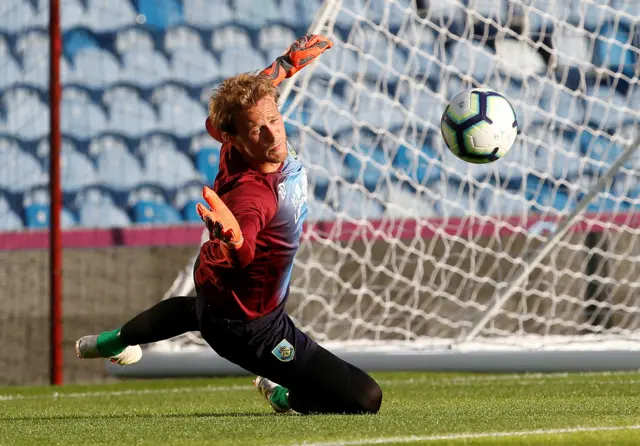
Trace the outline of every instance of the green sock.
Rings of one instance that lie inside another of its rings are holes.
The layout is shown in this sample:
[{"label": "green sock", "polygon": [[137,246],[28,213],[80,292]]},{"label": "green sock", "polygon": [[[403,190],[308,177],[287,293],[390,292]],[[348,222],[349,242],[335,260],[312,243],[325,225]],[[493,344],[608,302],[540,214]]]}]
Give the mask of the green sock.
[{"label": "green sock", "polygon": [[120,328],[114,330],[100,333],[98,337],[96,346],[101,355],[105,357],[110,357],[115,356],[122,352],[127,346],[121,341],[120,336]]},{"label": "green sock", "polygon": [[290,406],[288,400],[288,396],[289,390],[281,386],[277,386],[274,390],[269,397],[269,399],[272,403],[278,407],[283,410],[289,410]]}]

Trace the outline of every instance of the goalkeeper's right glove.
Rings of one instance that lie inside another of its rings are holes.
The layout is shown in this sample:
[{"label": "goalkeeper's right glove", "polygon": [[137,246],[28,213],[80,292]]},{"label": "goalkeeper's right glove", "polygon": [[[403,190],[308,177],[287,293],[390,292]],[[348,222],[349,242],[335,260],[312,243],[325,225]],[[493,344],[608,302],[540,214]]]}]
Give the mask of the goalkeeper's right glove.
[{"label": "goalkeeper's right glove", "polygon": [[308,65],[317,57],[325,51],[333,46],[332,42],[327,38],[321,35],[312,34],[308,34],[299,38],[289,46],[285,52],[280,56],[268,67],[261,72],[267,75],[273,80],[273,86],[279,85],[284,79],[289,78]]},{"label": "goalkeeper's right glove", "polygon": [[209,209],[200,203],[197,204],[197,212],[204,222],[209,231],[211,240],[219,240],[231,249],[239,249],[244,239],[238,222],[233,214],[215,192],[206,185],[203,189],[203,197],[209,206]]}]

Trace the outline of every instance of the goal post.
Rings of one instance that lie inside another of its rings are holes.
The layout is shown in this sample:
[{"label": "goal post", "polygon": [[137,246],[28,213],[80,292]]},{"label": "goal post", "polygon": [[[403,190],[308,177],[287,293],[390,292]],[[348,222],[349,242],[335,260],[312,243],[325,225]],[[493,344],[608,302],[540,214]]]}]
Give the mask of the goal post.
[{"label": "goal post", "polygon": [[[640,157],[638,153],[640,38],[632,32],[637,21],[629,3],[622,0],[605,5],[589,0],[580,0],[567,9],[559,2],[536,0],[448,0],[440,3],[418,0],[326,0],[318,11],[311,31],[327,35],[335,46],[284,87],[283,107],[289,139],[307,168],[309,181],[309,215],[294,268],[288,312],[302,329],[340,356],[370,370],[417,370],[536,371],[640,369],[640,358],[627,352],[640,349],[639,291],[640,225]],[[469,165],[447,151],[439,132],[440,115],[451,97],[468,87],[488,87],[505,94],[517,111],[520,133],[514,147],[502,160],[486,165]],[[148,347],[142,363],[125,369],[108,366],[118,376],[162,376],[240,373],[238,369],[215,355],[195,333]],[[166,297],[193,291],[189,264]]]}]

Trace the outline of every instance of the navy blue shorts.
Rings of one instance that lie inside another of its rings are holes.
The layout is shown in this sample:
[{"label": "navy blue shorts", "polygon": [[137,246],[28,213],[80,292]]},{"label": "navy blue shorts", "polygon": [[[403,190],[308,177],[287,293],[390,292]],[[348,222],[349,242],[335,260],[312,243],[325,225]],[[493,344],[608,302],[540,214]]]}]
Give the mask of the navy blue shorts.
[{"label": "navy blue shorts", "polygon": [[222,357],[254,374],[266,377],[286,387],[293,387],[297,384],[296,377],[317,346],[316,342],[296,327],[285,311],[286,298],[273,312],[252,321],[242,321],[216,318],[213,308],[207,304],[206,299],[198,297],[196,308],[200,332],[205,341]]}]

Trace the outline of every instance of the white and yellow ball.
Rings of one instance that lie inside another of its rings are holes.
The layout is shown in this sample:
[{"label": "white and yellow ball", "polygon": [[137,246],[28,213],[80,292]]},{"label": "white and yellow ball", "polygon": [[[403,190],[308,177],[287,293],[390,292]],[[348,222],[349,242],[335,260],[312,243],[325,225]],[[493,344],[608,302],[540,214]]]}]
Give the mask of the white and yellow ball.
[{"label": "white and yellow ball", "polygon": [[467,162],[479,164],[492,162],[502,158],[513,146],[518,133],[518,126],[515,112],[509,101],[503,95],[488,89],[471,89],[458,94],[450,101],[441,118],[441,132],[447,146],[456,156]]}]

